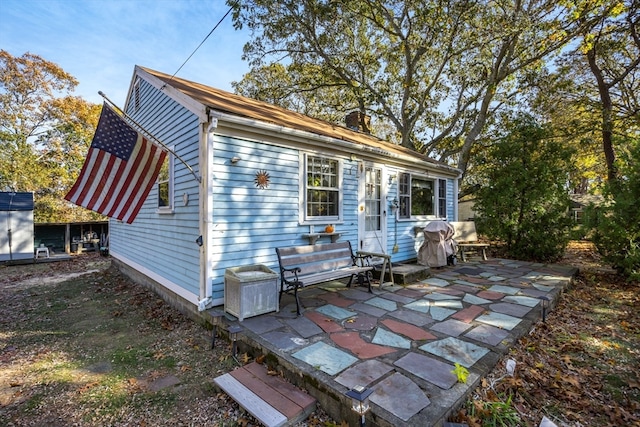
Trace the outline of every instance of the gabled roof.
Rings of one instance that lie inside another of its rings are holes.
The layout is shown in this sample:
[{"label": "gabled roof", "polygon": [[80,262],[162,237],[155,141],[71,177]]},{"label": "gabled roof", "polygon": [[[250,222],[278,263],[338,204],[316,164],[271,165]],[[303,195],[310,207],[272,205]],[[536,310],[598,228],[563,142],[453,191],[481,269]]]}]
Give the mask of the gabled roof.
[{"label": "gabled roof", "polygon": [[137,66],[137,68],[155,77],[167,85],[172,87],[205,106],[217,111],[297,130],[341,140],[371,148],[373,152],[386,153],[403,157],[407,156],[415,158],[440,168],[447,169],[451,173],[460,173],[456,168],[399,145],[393,144],[369,134],[358,132],[344,127],[295,112],[261,101],[240,96],[232,93],[180,78],[171,76],[145,67]]}]

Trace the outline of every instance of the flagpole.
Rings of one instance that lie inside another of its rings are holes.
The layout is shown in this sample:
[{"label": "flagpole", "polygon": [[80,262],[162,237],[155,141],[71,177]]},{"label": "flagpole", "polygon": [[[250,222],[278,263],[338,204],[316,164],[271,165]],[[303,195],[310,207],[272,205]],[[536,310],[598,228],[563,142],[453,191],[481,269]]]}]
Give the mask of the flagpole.
[{"label": "flagpole", "polygon": [[98,91],[98,94],[104,98],[107,102],[115,108],[127,119],[133,124],[149,138],[152,139],[178,159],[193,175],[200,184],[201,182],[201,177],[197,175],[190,165],[176,153],[166,145],[155,137],[148,131],[129,116],[106,96],[102,91]]}]

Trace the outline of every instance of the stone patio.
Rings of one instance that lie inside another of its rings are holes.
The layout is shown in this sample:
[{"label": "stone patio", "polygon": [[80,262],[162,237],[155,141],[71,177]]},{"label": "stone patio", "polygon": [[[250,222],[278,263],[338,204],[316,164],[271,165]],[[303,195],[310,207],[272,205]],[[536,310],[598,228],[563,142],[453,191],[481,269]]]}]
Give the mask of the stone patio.
[{"label": "stone patio", "polygon": [[[373,286],[373,293],[368,293],[365,288],[346,288],[342,282],[331,282],[303,289],[299,293],[304,310],[298,318],[295,314],[295,301],[290,296],[283,296],[279,312],[248,318],[241,322],[228,315],[224,318],[228,325],[239,324],[244,329],[238,338],[242,349],[256,356],[262,354],[295,385],[308,391],[335,420],[357,425],[358,421],[344,393],[358,385],[373,389],[370,399],[372,408],[366,417],[367,426],[439,426],[461,405],[483,376],[493,370],[499,359],[519,337],[527,333],[534,323],[541,320],[541,297],[548,297],[553,308],[559,294],[568,286],[577,270],[569,267],[496,259],[487,261],[473,260],[454,266],[431,270],[431,277],[404,285]],[[469,370],[467,383],[459,383],[453,372],[456,363]]]}]

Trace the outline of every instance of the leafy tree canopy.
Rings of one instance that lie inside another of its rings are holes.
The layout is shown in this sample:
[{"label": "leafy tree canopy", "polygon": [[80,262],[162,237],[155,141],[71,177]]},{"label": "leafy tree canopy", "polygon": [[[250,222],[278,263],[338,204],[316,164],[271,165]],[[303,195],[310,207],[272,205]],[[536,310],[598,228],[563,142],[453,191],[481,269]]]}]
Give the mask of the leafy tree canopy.
[{"label": "leafy tree canopy", "polygon": [[34,54],[26,53],[20,57],[14,57],[6,51],[0,49],[0,190],[34,192],[35,209],[34,216],[36,222],[54,222],[95,220],[104,218],[82,208],[75,207],[64,201],[63,196],[78,176],[99,117],[100,106],[70,95],[77,84],[77,80],[57,65]]}]

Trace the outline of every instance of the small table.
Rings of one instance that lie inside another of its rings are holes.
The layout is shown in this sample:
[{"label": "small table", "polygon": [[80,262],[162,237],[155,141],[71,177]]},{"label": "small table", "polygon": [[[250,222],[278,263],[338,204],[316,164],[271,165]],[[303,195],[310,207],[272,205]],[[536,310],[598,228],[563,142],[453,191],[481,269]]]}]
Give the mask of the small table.
[{"label": "small table", "polygon": [[41,253],[45,255],[46,259],[50,257],[49,253],[49,249],[46,247],[39,247],[37,248],[36,249],[35,258],[37,259]]},{"label": "small table", "polygon": [[357,254],[362,255],[367,255],[371,256],[375,258],[383,258],[383,263],[381,272],[380,283],[380,288],[382,288],[384,281],[385,272],[388,266],[390,277],[392,287],[395,284],[393,274],[392,272],[391,255],[382,253],[369,252],[365,251],[357,251]]}]

